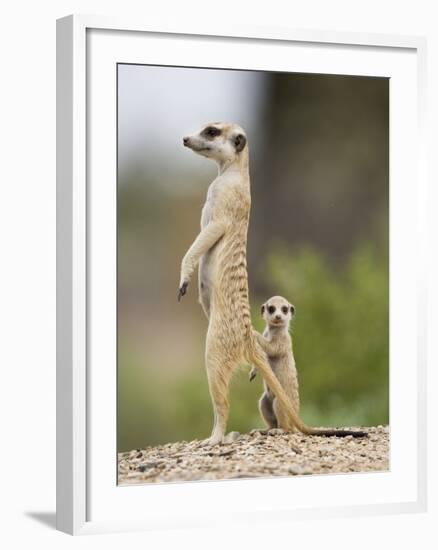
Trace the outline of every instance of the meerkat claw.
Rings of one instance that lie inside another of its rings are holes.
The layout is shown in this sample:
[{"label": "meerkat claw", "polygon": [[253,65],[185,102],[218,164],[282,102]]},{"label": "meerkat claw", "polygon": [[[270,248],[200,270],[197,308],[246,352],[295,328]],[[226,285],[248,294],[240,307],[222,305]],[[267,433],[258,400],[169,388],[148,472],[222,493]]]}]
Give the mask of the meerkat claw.
[{"label": "meerkat claw", "polygon": [[179,289],[178,296],[178,302],[180,302],[182,297],[186,294],[187,289],[188,285],[188,282],[184,282]]},{"label": "meerkat claw", "polygon": [[249,374],[249,381],[251,382],[256,378],[257,372],[255,369],[252,369]]}]

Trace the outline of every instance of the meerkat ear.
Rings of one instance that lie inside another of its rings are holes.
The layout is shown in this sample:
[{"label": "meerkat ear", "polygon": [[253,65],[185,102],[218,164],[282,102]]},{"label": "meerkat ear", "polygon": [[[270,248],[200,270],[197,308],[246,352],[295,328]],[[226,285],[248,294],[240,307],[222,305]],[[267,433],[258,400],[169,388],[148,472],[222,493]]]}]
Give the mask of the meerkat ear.
[{"label": "meerkat ear", "polygon": [[265,311],[265,305],[264,303],[261,307],[261,314],[263,315]]},{"label": "meerkat ear", "polygon": [[295,306],[291,305],[290,306],[290,311],[292,316],[296,315],[295,314]]},{"label": "meerkat ear", "polygon": [[234,144],[236,152],[241,152],[244,148],[245,146],[247,141],[245,136],[243,134],[239,134],[235,136],[234,140]]}]

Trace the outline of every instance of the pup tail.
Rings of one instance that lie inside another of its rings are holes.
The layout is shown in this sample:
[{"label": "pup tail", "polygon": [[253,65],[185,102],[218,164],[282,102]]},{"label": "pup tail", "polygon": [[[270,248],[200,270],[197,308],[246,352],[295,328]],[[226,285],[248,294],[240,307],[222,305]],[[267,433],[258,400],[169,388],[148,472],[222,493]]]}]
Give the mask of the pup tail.
[{"label": "pup tail", "polygon": [[348,436],[359,437],[366,437],[367,433],[362,431],[340,430],[329,430],[313,428],[308,426],[302,421],[293,407],[286,393],[275,375],[268,362],[265,354],[253,337],[251,340],[250,349],[248,360],[255,365],[262,375],[265,381],[278,400],[287,420],[287,426],[281,426],[291,431],[294,427],[303,433],[309,435],[327,436],[344,437]]}]

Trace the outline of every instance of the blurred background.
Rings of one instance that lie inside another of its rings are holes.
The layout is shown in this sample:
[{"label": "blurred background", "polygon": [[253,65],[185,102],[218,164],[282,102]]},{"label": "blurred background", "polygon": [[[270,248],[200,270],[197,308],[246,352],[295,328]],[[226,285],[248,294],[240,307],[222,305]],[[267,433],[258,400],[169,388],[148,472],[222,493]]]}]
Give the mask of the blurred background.
[{"label": "blurred background", "polygon": [[[156,67],[118,64],[118,451],[173,441],[199,439],[209,436],[213,418],[203,360],[207,322],[197,300],[197,283],[194,279],[183,302],[177,303],[180,261],[199,231],[200,214],[207,188],[218,172],[214,164],[182,147],[182,138],[210,121],[234,121],[245,127],[249,139],[252,203],[248,247],[250,297],[254,325],[261,330],[260,305],[271,295],[282,294],[297,307],[293,326],[294,350],[299,376],[303,420],[315,426],[342,426],[387,424],[389,420],[389,294],[388,282],[389,180],[389,79],[365,77]],[[263,425],[256,404],[263,387],[260,376],[249,384],[247,367],[243,366],[232,380],[229,430],[244,432]]]}]

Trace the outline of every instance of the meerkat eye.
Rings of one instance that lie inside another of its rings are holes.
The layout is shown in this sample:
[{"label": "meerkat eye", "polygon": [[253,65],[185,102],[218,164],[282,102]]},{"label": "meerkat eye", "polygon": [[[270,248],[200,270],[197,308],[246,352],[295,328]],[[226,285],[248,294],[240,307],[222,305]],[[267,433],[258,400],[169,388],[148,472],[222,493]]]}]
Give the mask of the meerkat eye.
[{"label": "meerkat eye", "polygon": [[212,137],[211,138],[219,136],[221,134],[221,130],[217,129],[219,128],[212,127],[208,127],[204,130],[203,134],[208,137]]},{"label": "meerkat eye", "polygon": [[276,308],[273,306],[269,306],[268,309],[269,314],[273,314],[275,312]]},{"label": "meerkat eye", "polygon": [[284,315],[285,313],[285,316],[288,312],[289,311],[287,306],[283,306],[281,309]]}]

